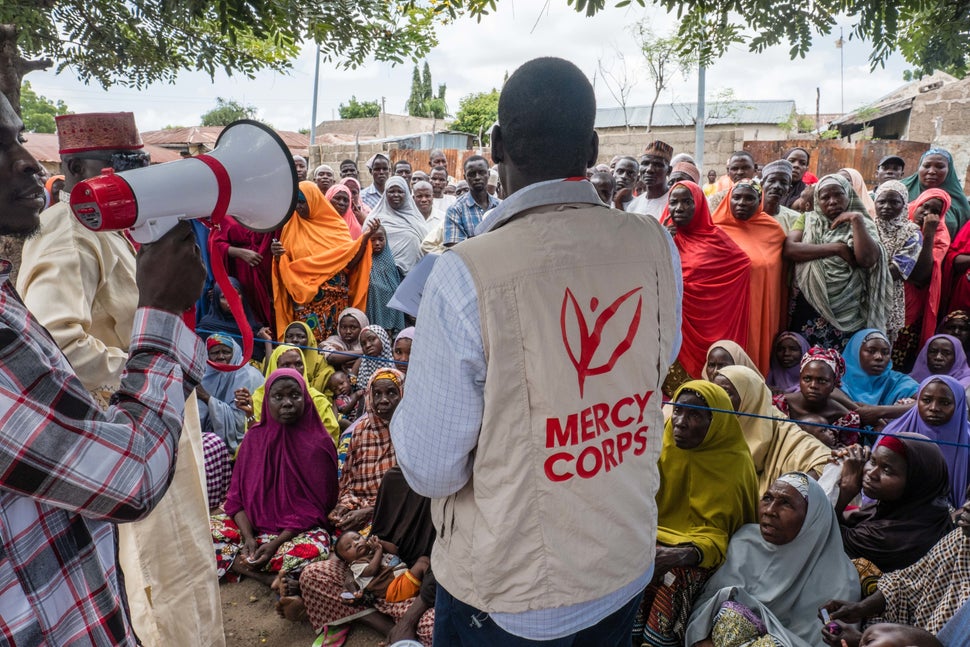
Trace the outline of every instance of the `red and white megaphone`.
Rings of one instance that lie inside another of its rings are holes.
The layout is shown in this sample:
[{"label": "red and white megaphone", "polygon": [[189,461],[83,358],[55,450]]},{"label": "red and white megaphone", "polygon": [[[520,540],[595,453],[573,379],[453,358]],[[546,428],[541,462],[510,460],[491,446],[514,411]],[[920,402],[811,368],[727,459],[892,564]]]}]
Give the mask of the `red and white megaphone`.
[{"label": "red and white megaphone", "polygon": [[[81,223],[93,231],[128,230],[132,238],[141,244],[156,241],[183,219],[211,219],[211,226],[217,226],[228,213],[241,224],[254,231],[267,232],[280,228],[294,211],[297,194],[297,176],[291,153],[278,135],[266,125],[250,120],[238,120],[224,129],[210,153],[154,166],[115,173],[112,169],[106,169],[102,175],[77,183],[71,192],[69,205]],[[210,245],[211,269],[228,302],[242,333],[244,364],[252,355],[253,331],[248,327],[241,300],[229,283],[225,262],[214,245]],[[209,362],[219,370],[232,370],[242,367]]]},{"label": "red and white megaphone", "polygon": [[239,120],[224,128],[211,153],[153,166],[116,173],[108,169],[102,175],[77,183],[70,194],[70,205],[75,215],[84,226],[96,231],[129,229],[132,238],[139,243],[153,242],[175,226],[179,220],[209,218],[216,224],[228,213],[244,226],[255,231],[266,232],[278,229],[294,210],[297,192],[297,177],[291,154],[281,138],[267,126],[252,120]]}]

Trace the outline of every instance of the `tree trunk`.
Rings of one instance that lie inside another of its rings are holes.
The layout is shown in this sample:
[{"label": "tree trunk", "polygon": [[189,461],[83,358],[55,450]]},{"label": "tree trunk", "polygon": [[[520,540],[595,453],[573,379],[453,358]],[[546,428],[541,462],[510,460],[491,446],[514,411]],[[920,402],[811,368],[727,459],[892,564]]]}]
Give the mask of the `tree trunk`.
[{"label": "tree trunk", "polygon": [[17,114],[20,115],[20,98],[22,78],[30,72],[49,68],[53,63],[51,59],[28,60],[22,57],[17,46],[18,29],[15,25],[7,24],[0,24],[0,91],[7,97]]},{"label": "tree trunk", "polygon": [[[22,114],[20,102],[22,78],[31,71],[47,69],[52,65],[51,59],[27,60],[20,55],[17,45],[18,28],[14,25],[0,23],[0,90],[6,97],[18,115]],[[11,282],[15,283],[22,257],[23,237],[0,236],[0,257],[12,263]]]}]

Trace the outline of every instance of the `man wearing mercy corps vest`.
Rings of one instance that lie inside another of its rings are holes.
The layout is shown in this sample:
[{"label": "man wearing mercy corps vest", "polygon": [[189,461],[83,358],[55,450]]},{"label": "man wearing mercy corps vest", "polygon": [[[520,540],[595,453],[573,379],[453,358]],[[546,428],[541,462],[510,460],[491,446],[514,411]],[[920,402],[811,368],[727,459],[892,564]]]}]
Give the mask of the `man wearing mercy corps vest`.
[{"label": "man wearing mercy corps vest", "polygon": [[598,138],[593,129],[595,102],[592,86],[577,67],[562,59],[544,58],[527,62],[505,83],[499,105],[499,124],[492,133],[492,156],[510,196],[475,230],[477,235],[453,247],[438,260],[425,286],[413,344],[406,395],[391,423],[392,438],[403,473],[415,491],[431,497],[437,536],[431,559],[438,585],[434,642],[443,645],[627,645],[640,594],[652,577],[656,528],[657,463],[663,429],[660,386],[680,342],[679,262],[670,237],[654,218],[614,210],[602,203],[584,172],[597,161]]}]

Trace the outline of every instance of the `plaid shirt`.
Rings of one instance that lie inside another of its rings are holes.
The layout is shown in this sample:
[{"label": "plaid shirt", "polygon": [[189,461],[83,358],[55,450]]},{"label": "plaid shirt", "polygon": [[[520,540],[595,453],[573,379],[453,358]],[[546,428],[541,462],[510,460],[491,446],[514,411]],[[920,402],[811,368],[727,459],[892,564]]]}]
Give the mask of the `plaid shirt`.
[{"label": "plaid shirt", "polygon": [[202,377],[205,353],[200,341],[174,314],[141,308],[135,316],[127,371],[112,407],[103,412],[93,401],[48,333],[30,314],[8,282],[9,263],[0,268],[0,524],[0,645],[134,645],[116,567],[115,522],[133,521],[147,515],[164,494],[172,477],[176,447],[181,429],[185,398]]},{"label": "plaid shirt", "polygon": [[488,207],[484,209],[476,203],[470,192],[466,193],[447,209],[444,226],[443,244],[455,244],[475,235],[476,228],[482,221],[486,212],[498,206],[500,202],[496,197],[488,195]]},{"label": "plaid shirt", "polygon": [[397,465],[397,459],[387,424],[374,414],[369,414],[359,421],[350,441],[339,484],[339,495],[337,505],[349,510],[354,510],[374,506],[381,481],[388,470]]}]

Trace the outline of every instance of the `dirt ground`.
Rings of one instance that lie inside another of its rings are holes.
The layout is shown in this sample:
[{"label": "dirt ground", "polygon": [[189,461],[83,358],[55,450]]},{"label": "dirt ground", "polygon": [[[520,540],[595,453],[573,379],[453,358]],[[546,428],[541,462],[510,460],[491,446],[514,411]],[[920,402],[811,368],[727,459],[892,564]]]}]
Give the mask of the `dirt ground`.
[{"label": "dirt ground", "polygon": [[[275,611],[276,595],[269,588],[250,578],[237,583],[224,583],[220,585],[227,647],[310,647],[316,636],[309,623],[295,623],[279,618]],[[377,647],[383,637],[366,627],[356,625],[351,630],[345,647]]]}]

